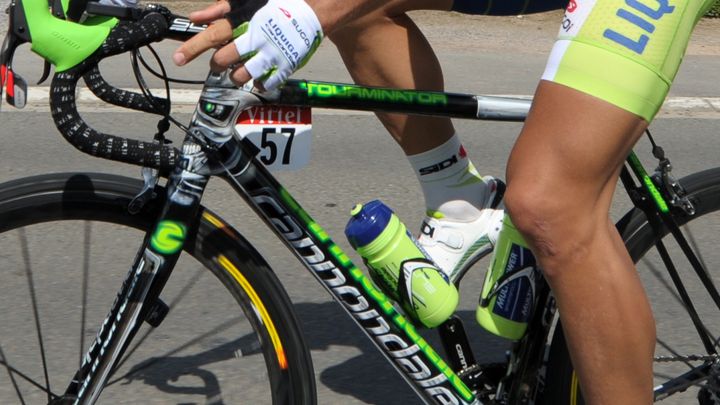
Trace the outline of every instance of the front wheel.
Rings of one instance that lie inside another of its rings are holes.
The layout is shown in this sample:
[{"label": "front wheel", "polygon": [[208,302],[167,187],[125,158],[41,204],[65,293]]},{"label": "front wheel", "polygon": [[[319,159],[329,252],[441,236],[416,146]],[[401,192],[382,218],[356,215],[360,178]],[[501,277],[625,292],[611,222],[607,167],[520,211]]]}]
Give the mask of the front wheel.
[{"label": "front wheel", "polygon": [[[163,203],[164,190],[157,188],[157,196],[139,214],[130,215],[126,208],[143,183],[118,176],[95,174],[53,174],[18,180],[0,185],[0,254],[3,260],[0,277],[0,404],[51,403],[61,397],[100,327],[148,229],[152,227]],[[280,283],[258,252],[238,233],[209,210],[200,209],[198,232],[185,243],[186,255],[182,255],[160,297],[170,310],[157,329],[144,323],[99,396],[102,403],[190,403],[315,404],[316,396],[311,358],[288,297]]]},{"label": "front wheel", "polygon": [[[664,226],[658,234],[641,210],[635,209],[620,221],[619,228],[626,246],[636,266],[652,305],[656,323],[657,337],[654,367],[655,387],[655,401],[663,400],[663,404],[684,404],[720,405],[720,359],[716,353],[720,339],[720,310],[693,270],[688,260],[673,237]],[[675,218],[681,230],[707,271],[710,279],[717,285],[720,280],[720,254],[717,243],[720,216],[720,167],[695,174],[680,180],[696,210],[695,215],[677,214]],[[544,389],[539,402],[548,405],[576,405],[584,403],[576,375],[572,367],[559,323],[551,344]],[[660,239],[664,244],[690,297],[702,323],[711,338],[710,350],[703,342],[682,302],[657,248],[656,244]]]}]

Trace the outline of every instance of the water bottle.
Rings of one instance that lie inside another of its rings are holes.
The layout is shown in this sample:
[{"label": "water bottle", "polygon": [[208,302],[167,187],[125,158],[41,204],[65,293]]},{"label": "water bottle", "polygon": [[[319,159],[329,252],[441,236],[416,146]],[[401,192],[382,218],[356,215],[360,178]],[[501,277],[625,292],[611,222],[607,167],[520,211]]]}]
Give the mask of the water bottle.
[{"label": "water bottle", "polygon": [[534,256],[528,248],[526,243],[507,215],[504,216],[502,228],[495,249],[493,261],[487,273],[480,297],[480,301],[476,313],[477,322],[487,330],[499,336],[514,340],[518,340],[524,335],[535,305],[535,287],[538,274],[538,270]]},{"label": "water bottle", "polygon": [[364,205],[358,204],[351,212],[352,216],[345,229],[346,236],[352,246],[364,260],[376,285],[392,299],[399,302],[408,315],[427,327],[436,327],[448,319],[454,312],[458,304],[458,292],[454,284],[450,282],[445,274],[437,268],[392,210],[377,199]]}]

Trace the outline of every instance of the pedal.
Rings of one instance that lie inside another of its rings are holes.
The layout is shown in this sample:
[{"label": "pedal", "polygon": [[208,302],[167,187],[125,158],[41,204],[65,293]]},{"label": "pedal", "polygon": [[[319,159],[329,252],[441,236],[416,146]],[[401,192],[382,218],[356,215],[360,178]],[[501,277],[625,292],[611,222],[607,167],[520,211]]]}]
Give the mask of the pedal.
[{"label": "pedal", "polygon": [[153,327],[158,327],[162,322],[165,318],[169,311],[169,306],[163,302],[159,297],[153,305],[145,319],[145,321]]}]

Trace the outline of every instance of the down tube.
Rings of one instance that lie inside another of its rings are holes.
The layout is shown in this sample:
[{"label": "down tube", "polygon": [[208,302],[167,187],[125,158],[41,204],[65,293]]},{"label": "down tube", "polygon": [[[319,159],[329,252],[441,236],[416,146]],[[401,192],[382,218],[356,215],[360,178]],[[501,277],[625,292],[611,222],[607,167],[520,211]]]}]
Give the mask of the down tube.
[{"label": "down tube", "polygon": [[354,265],[346,254],[331,240],[327,234],[256,159],[231,172],[230,183],[251,205],[343,307],[423,399],[440,404],[480,404],[472,392],[429,344],[422,337],[411,323],[393,307],[392,302]]}]

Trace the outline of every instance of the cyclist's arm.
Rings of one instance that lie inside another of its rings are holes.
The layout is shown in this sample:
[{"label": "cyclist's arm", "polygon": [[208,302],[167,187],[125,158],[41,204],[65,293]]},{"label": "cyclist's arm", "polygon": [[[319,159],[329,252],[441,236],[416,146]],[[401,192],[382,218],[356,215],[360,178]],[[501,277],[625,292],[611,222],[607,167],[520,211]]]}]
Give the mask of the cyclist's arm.
[{"label": "cyclist's arm", "polygon": [[[230,21],[224,17],[230,10],[230,4],[226,1],[220,1],[204,9],[191,13],[189,17],[194,23],[205,24],[211,24],[209,28],[190,39],[177,49],[173,59],[177,65],[184,65],[211,48],[221,48],[233,39],[233,27]],[[328,34],[336,28],[358,16],[380,7],[384,0],[306,0],[316,14],[324,32]],[[231,56],[232,52],[229,48],[226,52]]]}]

